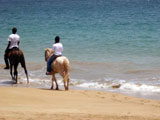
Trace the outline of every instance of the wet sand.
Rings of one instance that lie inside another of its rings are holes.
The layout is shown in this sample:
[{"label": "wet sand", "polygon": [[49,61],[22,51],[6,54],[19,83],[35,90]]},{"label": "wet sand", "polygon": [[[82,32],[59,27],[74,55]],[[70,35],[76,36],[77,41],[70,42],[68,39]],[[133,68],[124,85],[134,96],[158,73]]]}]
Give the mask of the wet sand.
[{"label": "wet sand", "polygon": [[159,120],[160,116],[160,101],[156,100],[151,100],[139,98],[130,97],[116,93],[102,92],[97,91],[77,90],[64,91],[62,90],[57,91],[53,90],[45,89],[30,88],[10,87],[0,87],[0,120],[52,120],[50,119],[59,120],[115,120]]}]

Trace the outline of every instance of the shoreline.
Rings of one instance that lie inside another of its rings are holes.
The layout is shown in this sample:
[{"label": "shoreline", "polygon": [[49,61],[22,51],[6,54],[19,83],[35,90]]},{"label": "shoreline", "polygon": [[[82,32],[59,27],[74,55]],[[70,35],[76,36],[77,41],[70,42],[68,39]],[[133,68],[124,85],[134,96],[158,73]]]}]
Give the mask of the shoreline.
[{"label": "shoreline", "polygon": [[0,87],[0,115],[0,120],[11,120],[15,119],[18,120],[22,120],[35,119],[42,120],[57,119],[55,120],[63,119],[78,120],[83,119],[90,120],[94,120],[98,119],[103,120],[107,119],[108,120],[136,120],[134,119],[143,120],[159,120],[160,116],[160,101],[131,97],[117,93],[104,92],[100,91],[78,90],[71,90],[67,91],[61,90],[58,91],[46,89],[29,88],[11,87]]},{"label": "shoreline", "polygon": [[[81,64],[73,63],[71,65],[70,78],[71,76],[70,87],[73,89],[90,90],[99,91],[114,92],[127,95],[128,96],[138,97],[143,98],[158,100],[160,100],[159,94],[160,94],[159,80],[157,76],[157,78],[149,79],[152,78],[147,76],[146,75],[147,80],[142,80],[142,81],[138,79],[136,80],[129,77],[125,78],[127,76],[123,74],[122,73],[119,77],[117,73],[117,76],[118,77],[108,75],[111,72],[105,72],[107,68],[105,70],[100,68],[103,67],[101,68],[107,67],[100,64],[94,64],[92,63],[88,64],[87,62],[87,67],[85,63]],[[45,74],[46,68],[45,64],[42,64],[36,63],[34,64],[28,64],[27,63],[30,82],[30,87],[33,88],[50,88],[51,84],[51,76],[46,76]],[[12,82],[9,70],[3,70],[4,64],[0,64],[0,70],[1,74],[0,79],[0,87],[2,86],[6,87],[11,86],[25,87],[26,81],[26,77],[23,70],[19,64],[19,66],[18,70],[19,74],[18,78],[20,82],[20,84],[16,85]],[[63,90],[63,87],[62,78],[58,75],[56,75],[58,81]],[[140,73],[136,73],[135,75],[140,74],[142,73],[140,71]],[[154,83],[150,83],[150,79],[153,82]],[[100,70],[104,70],[103,72]],[[124,77],[124,79],[122,78],[120,77]]]}]

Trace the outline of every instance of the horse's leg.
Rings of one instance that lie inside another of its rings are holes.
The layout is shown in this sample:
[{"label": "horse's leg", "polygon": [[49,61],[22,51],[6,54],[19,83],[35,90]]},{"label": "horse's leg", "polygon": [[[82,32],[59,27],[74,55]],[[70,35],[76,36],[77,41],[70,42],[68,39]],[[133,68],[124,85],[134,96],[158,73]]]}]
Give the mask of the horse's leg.
[{"label": "horse's leg", "polygon": [[10,74],[12,78],[13,81],[14,79],[12,72],[12,66],[14,65],[10,64]]},{"label": "horse's leg", "polygon": [[55,77],[56,89],[57,90],[59,90],[58,84],[56,79]]},{"label": "horse's leg", "polygon": [[70,79],[68,74],[67,81],[67,90],[69,90],[69,85]]},{"label": "horse's leg", "polygon": [[69,90],[69,84],[70,78],[69,80],[69,75],[65,75],[64,80],[66,84],[67,81],[66,89],[64,90]]},{"label": "horse's leg", "polygon": [[59,72],[59,73],[63,78],[64,86],[65,90],[68,90],[68,87],[66,85],[66,81],[65,74],[63,72]]},{"label": "horse's leg", "polygon": [[[58,84],[54,73],[52,76],[52,86],[54,85],[53,81],[54,82],[55,81],[56,86],[56,90],[59,90]],[[51,86],[52,90],[53,88]]]},{"label": "horse's leg", "polygon": [[18,82],[18,71],[17,70],[18,64],[15,64],[14,67],[14,77],[16,81],[17,84]]},{"label": "horse's leg", "polygon": [[51,84],[52,84],[50,89],[53,89],[54,87],[54,83],[53,82],[55,81],[55,77],[56,76],[52,75],[52,79]]},{"label": "horse's leg", "polygon": [[[65,72],[60,73],[62,77],[63,75],[64,87],[65,87],[65,90],[69,90],[69,81],[70,81],[69,75],[68,72],[65,71]],[[66,83],[66,82],[68,82]],[[67,84],[67,85],[66,84]]]}]

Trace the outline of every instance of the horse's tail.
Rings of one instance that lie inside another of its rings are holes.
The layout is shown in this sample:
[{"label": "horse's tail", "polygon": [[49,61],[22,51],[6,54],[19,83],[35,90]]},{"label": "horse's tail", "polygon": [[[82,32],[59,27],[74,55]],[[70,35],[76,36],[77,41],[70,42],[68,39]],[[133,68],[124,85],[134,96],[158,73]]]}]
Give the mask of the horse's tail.
[{"label": "horse's tail", "polygon": [[20,61],[22,68],[25,68],[26,67],[25,63],[25,59],[23,54],[22,53],[20,60]]},{"label": "horse's tail", "polygon": [[64,81],[67,82],[67,89],[69,89],[69,72],[70,68],[69,64],[69,60],[67,59],[68,58],[64,59],[64,68],[65,72]]},{"label": "horse's tail", "polygon": [[25,73],[27,78],[27,83],[29,83],[28,74],[25,62],[24,54],[22,54],[20,60],[20,61],[22,68],[24,68]]}]

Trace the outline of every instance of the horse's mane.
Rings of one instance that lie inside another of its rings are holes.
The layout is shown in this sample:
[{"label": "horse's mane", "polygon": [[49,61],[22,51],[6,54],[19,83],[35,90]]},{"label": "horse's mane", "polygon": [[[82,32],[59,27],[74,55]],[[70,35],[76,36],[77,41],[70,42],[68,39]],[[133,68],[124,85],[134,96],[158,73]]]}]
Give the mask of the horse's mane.
[{"label": "horse's mane", "polygon": [[49,57],[53,54],[53,52],[51,48],[45,48],[45,61],[48,61]]}]

